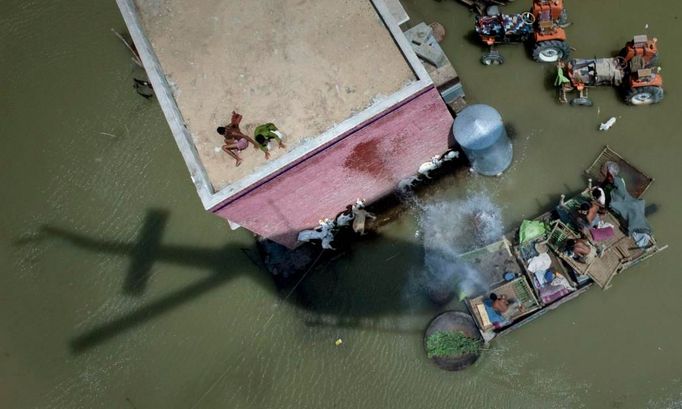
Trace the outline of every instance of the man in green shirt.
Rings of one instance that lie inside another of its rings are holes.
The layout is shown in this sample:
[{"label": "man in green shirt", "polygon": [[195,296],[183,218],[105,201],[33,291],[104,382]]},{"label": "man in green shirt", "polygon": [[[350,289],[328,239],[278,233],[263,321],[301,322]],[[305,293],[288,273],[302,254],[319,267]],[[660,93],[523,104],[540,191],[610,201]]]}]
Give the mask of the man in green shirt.
[{"label": "man in green shirt", "polygon": [[256,142],[260,148],[265,154],[265,158],[268,159],[270,158],[269,148],[269,144],[271,140],[276,140],[278,144],[279,148],[287,148],[282,141],[282,134],[273,123],[267,123],[257,126],[254,132],[254,138]]},{"label": "man in green shirt", "polygon": [[572,85],[570,79],[564,74],[564,70],[566,67],[566,63],[560,61],[557,65],[557,74],[554,82],[555,86],[559,88],[559,96],[560,102],[564,103],[568,103],[567,96],[567,92],[572,89]]}]

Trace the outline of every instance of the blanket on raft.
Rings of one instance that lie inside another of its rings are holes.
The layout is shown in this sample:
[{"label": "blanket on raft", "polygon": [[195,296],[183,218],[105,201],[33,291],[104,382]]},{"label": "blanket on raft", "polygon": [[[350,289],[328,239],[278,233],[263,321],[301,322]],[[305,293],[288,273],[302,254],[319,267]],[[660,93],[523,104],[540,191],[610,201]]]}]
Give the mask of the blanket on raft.
[{"label": "blanket on raft", "polygon": [[558,274],[555,274],[551,282],[543,281],[542,282],[536,274],[533,278],[537,288],[539,288],[539,294],[544,305],[546,305],[551,303],[576,290],[566,279],[566,278]]},{"label": "blanket on raft", "polygon": [[633,235],[634,233],[647,234],[651,234],[652,230],[646,219],[645,212],[645,201],[642,199],[637,199],[631,196],[626,187],[625,182],[621,177],[614,178],[614,187],[611,191],[611,197],[610,208],[625,221],[629,234]]}]

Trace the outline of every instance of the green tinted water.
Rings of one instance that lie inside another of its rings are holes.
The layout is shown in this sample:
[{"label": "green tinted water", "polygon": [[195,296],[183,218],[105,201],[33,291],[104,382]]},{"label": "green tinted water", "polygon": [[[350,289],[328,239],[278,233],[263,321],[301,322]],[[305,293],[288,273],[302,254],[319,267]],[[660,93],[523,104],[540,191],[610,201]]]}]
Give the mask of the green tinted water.
[{"label": "green tinted water", "polygon": [[[659,37],[667,96],[659,107],[631,108],[623,105],[615,91],[608,88],[593,91],[594,109],[580,109],[557,105],[548,83],[552,69],[531,62],[522,46],[504,47],[506,65],[484,69],[478,62],[481,48],[468,39],[472,16],[455,1],[407,1],[414,22],[439,20],[449,32],[443,45],[463,80],[470,101],[493,104],[515,131],[515,162],[503,179],[444,179],[430,200],[449,200],[484,188],[501,207],[508,226],[549,207],[561,192],[581,187],[581,172],[606,143],[657,178],[646,199],[659,207],[650,220],[660,241],[672,248],[621,276],[607,293],[595,289],[519,331],[496,341],[476,366],[462,373],[445,373],[430,365],[422,352],[421,333],[436,310],[411,298],[410,274],[423,268],[423,250],[415,235],[416,219],[410,214],[383,229],[379,238],[366,240],[347,257],[306,279],[298,292],[284,302],[271,281],[241,249],[251,249],[254,241],[247,232],[229,232],[225,223],[203,211],[158,105],[133,94],[130,56],[108,29],[124,27],[114,2],[6,0],[0,18],[0,103],[2,210],[0,221],[0,406],[10,408],[500,408],[679,408],[682,403],[681,309],[676,299],[682,280],[678,270],[680,183],[675,181],[682,168],[678,136],[681,86],[679,76],[682,5],[673,1],[642,3],[634,0],[568,3],[573,26],[567,31],[577,56],[608,56],[648,24],[648,33]],[[597,125],[613,115],[619,120],[608,133],[596,132]],[[515,11],[526,6],[517,0]]]}]

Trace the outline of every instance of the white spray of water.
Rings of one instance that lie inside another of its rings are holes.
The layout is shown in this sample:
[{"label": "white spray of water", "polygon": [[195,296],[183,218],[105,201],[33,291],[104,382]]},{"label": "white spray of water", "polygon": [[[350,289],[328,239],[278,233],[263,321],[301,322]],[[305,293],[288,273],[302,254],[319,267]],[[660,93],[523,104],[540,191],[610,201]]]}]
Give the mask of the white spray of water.
[{"label": "white spray of water", "polygon": [[487,194],[480,192],[471,195],[463,200],[422,204],[417,203],[416,207],[419,211],[419,225],[425,251],[424,268],[420,278],[422,285],[432,294],[446,294],[455,289],[460,299],[488,290],[487,286],[476,269],[459,259],[458,255],[484,246],[499,240],[504,230],[500,208],[493,203]]}]

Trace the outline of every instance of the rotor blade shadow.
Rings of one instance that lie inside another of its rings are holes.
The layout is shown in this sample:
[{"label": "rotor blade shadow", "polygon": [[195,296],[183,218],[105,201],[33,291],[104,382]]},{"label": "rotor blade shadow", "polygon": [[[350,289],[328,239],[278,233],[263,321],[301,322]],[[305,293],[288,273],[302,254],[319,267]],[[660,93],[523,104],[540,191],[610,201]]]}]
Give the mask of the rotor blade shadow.
[{"label": "rotor blade shadow", "polygon": [[207,292],[219,286],[231,277],[224,275],[214,274],[206,278],[188,286],[139,309],[105,324],[96,327],[72,339],[69,344],[72,352],[77,353],[83,352],[106,341],[111,338],[151,320],[166,312],[179,306],[190,300],[194,299]]}]

